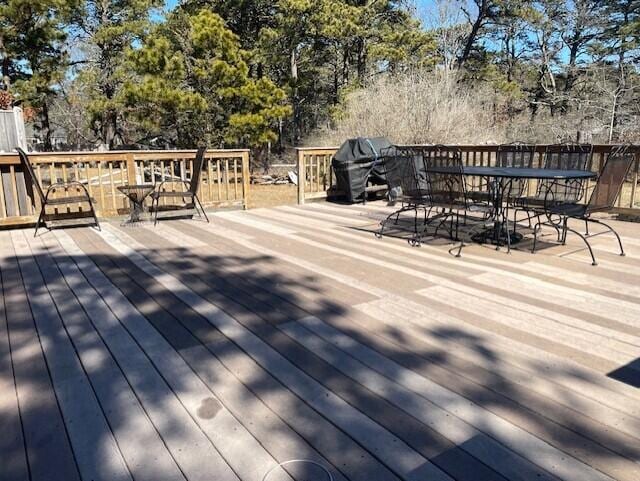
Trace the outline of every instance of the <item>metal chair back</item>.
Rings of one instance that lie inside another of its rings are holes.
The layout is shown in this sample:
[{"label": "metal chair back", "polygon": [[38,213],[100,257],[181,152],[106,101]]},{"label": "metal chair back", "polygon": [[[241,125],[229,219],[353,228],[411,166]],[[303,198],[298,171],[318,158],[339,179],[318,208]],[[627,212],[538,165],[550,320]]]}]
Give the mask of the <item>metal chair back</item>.
[{"label": "metal chair back", "polygon": [[513,143],[502,144],[498,146],[496,162],[497,166],[501,167],[532,168],[534,164],[536,149],[535,145],[518,142],[511,142]]},{"label": "metal chair back", "polygon": [[462,165],[462,151],[456,147],[439,144],[436,145],[424,147],[424,156],[427,167],[456,167]]},{"label": "metal chair back", "polygon": [[[424,157],[425,167],[428,177],[433,204],[445,204],[449,205],[459,202],[466,202],[467,192],[466,182],[463,173],[462,156],[459,148],[441,145],[436,145],[430,148],[429,155]],[[447,168],[447,172],[434,172],[430,169],[443,167]]]},{"label": "metal chair back", "polygon": [[608,154],[606,162],[594,188],[587,206],[587,213],[599,211],[604,211],[609,210],[614,207],[616,201],[621,191],[626,177],[635,159],[635,155],[629,151],[627,146],[620,146]]},{"label": "metal chair back", "polygon": [[[556,169],[587,170],[591,168],[593,148],[591,144],[582,144],[567,142],[566,143],[550,145],[546,147],[543,168],[548,169]],[[538,196],[543,198],[551,193],[555,202],[565,203],[578,202],[583,198],[585,191],[585,181],[580,179],[575,179],[560,183],[555,181],[547,180],[540,181],[538,185]]]},{"label": "metal chair back", "polygon": [[583,144],[568,142],[565,143],[548,145],[545,152],[543,168],[550,169],[560,169],[585,170],[591,168],[593,148],[592,144]]},{"label": "metal chair back", "polygon": [[18,153],[23,171],[26,177],[25,179],[27,188],[30,189],[30,186],[34,186],[37,194],[42,204],[46,203],[45,202],[45,195],[40,184],[39,183],[32,165],[26,152],[20,148],[15,148]]},{"label": "metal chair back", "polygon": [[389,150],[382,153],[382,164],[384,168],[389,191],[394,192],[407,198],[419,199],[429,195],[429,186],[423,166],[423,159],[419,152],[415,152],[402,149]]},{"label": "metal chair back", "polygon": [[206,152],[207,148],[205,147],[200,147],[197,151],[196,155],[193,162],[193,167],[191,175],[189,191],[194,195],[196,195],[199,187],[201,172],[205,161],[204,156]]},{"label": "metal chair back", "polygon": [[[536,151],[535,145],[518,142],[511,143],[499,145],[496,157],[496,163],[498,167],[521,168],[533,168]],[[525,193],[528,183],[527,179],[521,179],[517,180],[513,180],[510,185],[509,194],[510,198],[518,197],[522,197]]]}]

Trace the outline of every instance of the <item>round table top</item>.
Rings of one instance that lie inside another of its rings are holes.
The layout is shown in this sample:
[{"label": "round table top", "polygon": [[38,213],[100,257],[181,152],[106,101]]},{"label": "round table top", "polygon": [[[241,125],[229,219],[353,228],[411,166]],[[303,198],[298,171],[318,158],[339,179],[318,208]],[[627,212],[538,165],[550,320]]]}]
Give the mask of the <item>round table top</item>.
[{"label": "round table top", "polygon": [[127,185],[119,186],[116,188],[129,198],[138,198],[145,197],[155,190],[155,184],[139,184],[137,185]]},{"label": "round table top", "polygon": [[[555,169],[533,168],[505,167],[475,166],[462,166],[462,175],[504,178],[539,179],[586,179],[595,178],[597,174],[591,171],[583,170]],[[459,172],[456,167],[446,166],[439,167],[433,166],[426,169],[429,172],[446,174]]]}]

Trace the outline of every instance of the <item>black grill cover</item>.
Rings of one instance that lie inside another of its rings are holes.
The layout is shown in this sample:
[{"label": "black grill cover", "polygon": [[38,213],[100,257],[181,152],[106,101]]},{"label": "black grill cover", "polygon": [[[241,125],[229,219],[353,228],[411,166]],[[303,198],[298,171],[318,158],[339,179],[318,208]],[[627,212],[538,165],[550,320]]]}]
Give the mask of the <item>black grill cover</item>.
[{"label": "black grill cover", "polygon": [[377,185],[385,185],[386,181],[382,164],[381,157],[392,145],[385,137],[376,138],[360,138],[350,139],[343,143],[332,159],[332,164],[336,177],[337,189],[345,194],[348,201],[355,202],[364,197],[366,187],[368,182]]}]

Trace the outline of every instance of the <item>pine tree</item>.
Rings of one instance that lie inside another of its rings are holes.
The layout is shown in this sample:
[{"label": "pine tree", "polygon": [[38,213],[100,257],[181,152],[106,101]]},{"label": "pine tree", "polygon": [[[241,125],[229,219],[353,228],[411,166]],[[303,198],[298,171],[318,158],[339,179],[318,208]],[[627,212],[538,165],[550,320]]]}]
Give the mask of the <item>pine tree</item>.
[{"label": "pine tree", "polygon": [[87,54],[87,65],[80,74],[83,82],[90,85],[91,99],[88,105],[89,122],[100,143],[112,148],[119,143],[128,143],[123,125],[123,106],[120,100],[120,92],[129,75],[124,65],[125,53],[151,26],[150,16],[154,9],[163,5],[163,0],[84,0],[83,8],[79,10],[74,20],[74,26],[85,43]]},{"label": "pine tree", "polygon": [[52,98],[56,96],[56,86],[65,75],[68,59],[65,43],[67,36],[65,29],[70,16],[78,3],[74,0],[6,0],[0,4],[0,61],[2,76],[0,87],[14,95],[15,101],[33,109],[37,115],[36,127],[42,132],[44,147],[49,151],[52,147],[52,127],[49,115],[49,109]]},{"label": "pine tree", "polygon": [[291,109],[286,103],[286,93],[267,78],[251,78],[246,60],[248,55],[240,46],[239,38],[228,29],[219,15],[204,9],[194,14],[178,11],[170,15],[166,23],[158,26],[145,38],[141,47],[130,51],[130,64],[139,77],[126,83],[123,98],[132,115],[147,129],[160,133],[170,133],[172,142],[179,147],[191,147],[202,142],[217,147],[232,146],[247,146],[259,149],[276,139],[276,127],[280,119],[291,114]]}]

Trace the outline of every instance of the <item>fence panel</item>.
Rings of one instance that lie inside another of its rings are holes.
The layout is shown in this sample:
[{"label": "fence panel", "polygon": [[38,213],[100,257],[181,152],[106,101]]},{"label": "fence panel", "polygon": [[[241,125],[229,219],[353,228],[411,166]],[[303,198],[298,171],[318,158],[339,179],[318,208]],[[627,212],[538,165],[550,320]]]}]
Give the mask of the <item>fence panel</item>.
[{"label": "fence panel", "polygon": [[[95,200],[99,217],[107,217],[125,214],[129,209],[128,200],[117,190],[120,185],[165,182],[164,190],[184,189],[182,182],[191,179],[195,150],[177,151],[130,151],[33,153],[29,155],[38,181],[45,191],[53,183],[76,181],[84,185]],[[240,206],[246,208],[249,194],[249,150],[209,150],[205,155],[206,160],[200,179],[199,196],[205,206]],[[0,154],[0,225],[14,225],[32,222],[40,208],[40,202],[31,185],[27,185],[18,157],[14,154]],[[68,214],[82,209],[82,205],[58,207]],[[68,191],[58,189],[54,195],[63,196],[74,195],[75,189]]]},{"label": "fence panel", "polygon": [[[298,148],[298,203],[302,204],[307,200],[323,198],[333,194],[339,195],[335,183],[335,177],[331,164],[331,159],[337,150],[337,147],[321,147],[317,148]],[[640,215],[640,200],[637,187],[640,174],[640,146],[630,146],[635,155],[635,161],[617,201],[616,212]],[[488,166],[495,165],[497,156],[498,145],[456,145],[462,152],[462,160],[465,165],[481,165]],[[607,155],[616,145],[594,145],[591,170],[598,172],[603,168]],[[532,167],[538,167],[542,165],[547,145],[537,145],[535,158]],[[535,180],[528,185],[529,192],[535,191]],[[412,147],[430,147],[417,145]]]}]

